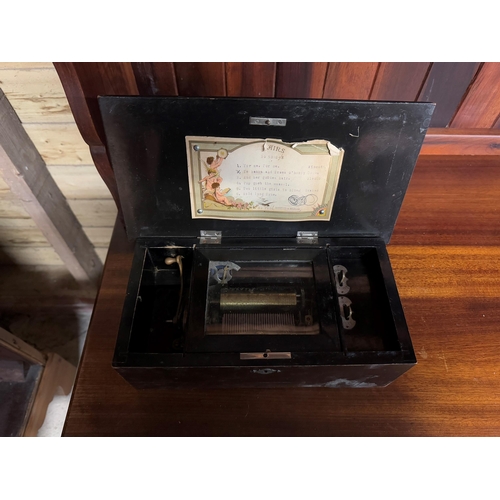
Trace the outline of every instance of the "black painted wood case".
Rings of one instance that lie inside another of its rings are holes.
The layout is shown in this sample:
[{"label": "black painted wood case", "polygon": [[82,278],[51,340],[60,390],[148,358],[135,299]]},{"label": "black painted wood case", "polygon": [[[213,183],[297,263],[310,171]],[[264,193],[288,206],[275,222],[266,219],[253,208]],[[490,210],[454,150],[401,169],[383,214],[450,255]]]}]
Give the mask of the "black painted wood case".
[{"label": "black painted wood case", "polygon": [[[132,268],[113,363],[117,371],[137,388],[186,387],[384,387],[417,363],[386,249],[433,110],[433,104],[298,100],[104,97],[99,100],[128,235],[136,242]],[[260,137],[264,135],[291,142],[325,138],[346,151],[330,222],[235,221],[211,219],[193,220],[190,210],[185,147],[185,136]],[[250,116],[286,117],[288,126],[262,129],[248,125]],[[209,241],[199,236],[202,230],[222,232],[218,241]],[[299,231],[313,232],[314,238],[298,238]]]}]

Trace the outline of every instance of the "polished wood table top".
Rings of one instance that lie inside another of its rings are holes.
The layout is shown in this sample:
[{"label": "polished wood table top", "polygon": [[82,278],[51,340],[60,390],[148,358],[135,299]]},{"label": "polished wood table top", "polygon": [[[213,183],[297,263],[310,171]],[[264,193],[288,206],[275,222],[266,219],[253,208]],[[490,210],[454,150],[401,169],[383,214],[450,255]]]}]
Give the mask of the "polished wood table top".
[{"label": "polished wood table top", "polygon": [[419,161],[388,249],[418,361],[416,366],[386,388],[344,389],[312,388],[288,389],[192,390],[136,390],[112,369],[111,364],[132,257],[131,248],[119,223],[115,229],[64,431],[65,436],[192,435],[370,436],[500,435],[500,157],[422,157]]}]

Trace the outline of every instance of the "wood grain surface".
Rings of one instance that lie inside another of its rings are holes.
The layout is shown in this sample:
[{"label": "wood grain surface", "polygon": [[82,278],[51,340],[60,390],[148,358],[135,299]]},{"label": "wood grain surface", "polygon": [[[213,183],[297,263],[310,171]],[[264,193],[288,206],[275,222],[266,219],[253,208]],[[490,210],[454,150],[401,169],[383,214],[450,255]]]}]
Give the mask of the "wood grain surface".
[{"label": "wood grain surface", "polygon": [[[69,199],[68,203],[81,224],[85,231],[90,228],[112,228],[116,219],[117,213],[116,206],[113,200],[73,200]],[[4,195],[0,200],[0,227],[13,227],[20,221],[20,227],[24,227],[25,222],[31,220],[22,203],[12,192],[9,196]]]},{"label": "wood grain surface", "polygon": [[384,62],[380,64],[370,97],[370,100],[389,100],[393,101],[404,100],[413,101],[417,99],[424,80],[430,68],[430,63],[415,62],[405,63],[386,63]]},{"label": "wood grain surface", "polygon": [[277,63],[276,86],[276,97],[281,98],[322,98],[328,64],[324,62],[285,62],[281,63]]},{"label": "wood grain surface", "polygon": [[17,113],[22,123],[47,123],[70,122],[74,120],[60,81],[52,65],[46,68],[38,68],[34,66],[30,68],[14,69],[3,68],[0,63],[0,87]]},{"label": "wood grain surface", "polygon": [[[19,246],[48,247],[50,244],[44,235],[36,226],[32,219],[0,219],[0,239],[3,243],[2,248],[9,246]],[[95,247],[108,248],[110,241],[112,232],[112,228],[106,227],[88,227],[83,229],[88,238]]]},{"label": "wood grain surface", "polygon": [[48,169],[59,188],[67,199],[85,199],[89,200],[102,199],[106,199],[110,197],[108,188],[100,176],[94,165],[86,165],[76,167],[72,165],[54,165],[48,167]]},{"label": "wood grain surface", "polygon": [[500,246],[500,156],[422,157],[421,156],[407,193],[390,244],[419,245],[484,246]]},{"label": "wood grain surface", "polygon": [[116,184],[105,146],[105,136],[97,100],[98,95],[137,95],[139,92],[132,65],[131,63],[59,63],[55,62],[54,66],[59,76],[77,125],[83,139],[90,147],[90,155],[99,173],[106,184],[118,207],[120,206]]},{"label": "wood grain surface", "polygon": [[30,123],[24,125],[25,130],[37,148],[37,149],[47,165],[92,165],[92,158],[88,146],[82,138],[75,123],[47,123],[37,124]]},{"label": "wood grain surface", "polygon": [[379,67],[379,63],[333,63],[329,63],[323,95],[324,99],[348,99],[365,100],[369,97],[377,71]]},{"label": "wood grain surface", "polygon": [[489,155],[498,156],[500,152],[500,131],[493,129],[464,129],[442,128],[429,128],[420,153],[422,155],[452,156],[459,155]]},{"label": "wood grain surface", "polygon": [[29,137],[14,110],[0,89],[0,172],[13,194],[17,195],[23,204],[26,211],[32,218],[60,258],[77,281],[83,282],[89,280],[97,286],[102,272],[102,265],[94,248],[68,204],[65,197],[56,184],[39,152]]},{"label": "wood grain surface", "polygon": [[[59,266],[63,264],[63,262],[55,251],[52,246],[28,246],[22,247],[13,245],[2,247],[0,254],[0,266],[9,266],[14,263],[20,266],[32,266],[34,261],[38,266]],[[105,261],[108,249],[105,246],[100,248],[95,248],[95,252],[97,255],[99,264]]]},{"label": "wood grain surface", "polygon": [[432,66],[418,98],[419,101],[437,103],[431,122],[431,127],[446,127],[453,117],[467,90],[478,70],[480,63],[476,62],[469,62],[465,63],[435,62]]},{"label": "wood grain surface", "polygon": [[[437,102],[434,126],[445,127],[454,115],[458,121],[466,115],[485,123],[487,128],[500,126],[500,119],[493,124],[492,117],[500,116],[497,104],[496,78],[500,67],[500,63],[459,63],[395,62],[391,63],[305,62],[201,62],[75,63],[55,63],[54,64],[83,139],[90,147],[91,156],[99,173],[119,206],[118,194],[113,171],[107,153],[102,121],[97,104],[97,95],[236,96],[293,98],[374,99],[393,100],[431,100]],[[90,161],[88,151],[84,151],[70,130],[54,129],[45,124],[41,127],[33,124],[32,138],[41,148],[48,164],[69,164],[64,155],[77,164]],[[442,134],[435,140],[432,154],[455,154],[456,146],[461,146],[464,154],[483,154],[497,146],[487,138],[463,137],[454,141]],[[23,82],[24,93],[30,84],[20,68],[8,66],[3,69],[7,83],[13,88],[12,82]],[[58,112],[64,113],[54,100],[46,111],[52,120]],[[37,69],[38,74],[48,73],[46,69]],[[32,113],[32,102],[26,116]]]},{"label": "wood grain surface", "polygon": [[166,96],[174,96],[178,95],[175,71],[173,62],[158,62],[154,63],[148,62],[131,63],[140,95],[149,96],[159,95]]},{"label": "wood grain surface", "polygon": [[192,390],[136,390],[112,370],[111,363],[131,262],[131,248],[120,225],[116,226],[64,431],[65,436],[122,435],[194,435],[375,436],[419,436],[500,435],[500,218],[500,172],[498,159],[482,157],[429,157],[419,161],[404,203],[392,242],[388,249],[418,360],[418,365],[387,388],[352,389]]},{"label": "wood grain surface", "polygon": [[[88,146],[83,140],[78,130],[61,82],[52,63],[0,63],[0,87],[5,94],[24,127],[28,129],[36,146],[50,165],[48,170],[67,201],[76,199],[77,204],[86,200],[98,201],[100,199],[105,202],[112,198],[92,162]],[[0,246],[4,249],[1,261],[16,264],[37,264],[37,260],[30,262],[29,257],[42,258],[42,262],[60,265],[61,261],[54,252],[46,249],[33,250],[38,247],[49,247],[50,243],[33,221],[22,204],[21,200],[6,187],[4,181],[0,178]],[[116,216],[116,209],[110,214],[103,216],[91,204],[89,209],[75,214],[80,224],[84,220],[88,226],[100,226],[83,228],[94,247],[107,247]],[[23,247],[21,250],[13,247]],[[101,226],[108,224],[107,228]]]},{"label": "wood grain surface", "polygon": [[70,394],[75,376],[77,368],[56,353],[50,353],[47,360],[36,394],[26,427],[23,434],[26,437],[36,437],[38,431],[44,423],[48,408],[60,387],[65,395]]},{"label": "wood grain surface", "polygon": [[486,128],[495,127],[500,114],[500,87],[498,83],[500,78],[500,64],[496,63],[488,62],[483,64],[478,73],[473,84],[466,94],[463,101],[450,125],[452,128]]},{"label": "wood grain surface", "polygon": [[208,62],[196,63],[174,63],[175,70],[179,95],[186,96],[201,96],[214,97],[226,95],[225,72],[225,63],[221,62]]},{"label": "wood grain surface", "polygon": [[227,62],[226,67],[227,95],[233,97],[274,97],[275,93],[276,63]]}]

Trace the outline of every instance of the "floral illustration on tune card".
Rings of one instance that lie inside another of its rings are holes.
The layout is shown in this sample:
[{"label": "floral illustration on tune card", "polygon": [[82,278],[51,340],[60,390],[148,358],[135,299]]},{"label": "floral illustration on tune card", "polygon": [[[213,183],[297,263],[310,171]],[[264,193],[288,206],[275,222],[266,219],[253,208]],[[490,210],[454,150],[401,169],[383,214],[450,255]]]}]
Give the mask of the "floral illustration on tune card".
[{"label": "floral illustration on tune card", "polygon": [[216,157],[210,156],[204,162],[207,173],[199,182],[202,186],[202,194],[204,202],[213,202],[231,208],[235,208],[241,210],[248,210],[253,208],[253,202],[247,203],[240,199],[235,199],[230,196],[226,196],[231,190],[231,188],[222,188],[221,186],[223,179],[220,174],[220,168],[229,154],[227,150],[222,148],[217,151]]}]

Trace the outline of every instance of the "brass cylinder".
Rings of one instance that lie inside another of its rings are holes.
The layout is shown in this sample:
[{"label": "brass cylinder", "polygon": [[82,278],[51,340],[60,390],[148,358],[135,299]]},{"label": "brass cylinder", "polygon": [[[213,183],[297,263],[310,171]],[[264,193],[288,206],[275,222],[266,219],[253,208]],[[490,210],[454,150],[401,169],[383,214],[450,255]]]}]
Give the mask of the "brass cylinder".
[{"label": "brass cylinder", "polygon": [[235,311],[245,311],[258,309],[264,307],[295,307],[297,303],[296,293],[267,293],[259,292],[255,293],[241,292],[228,292],[220,294],[220,306],[222,311],[228,310]]}]

